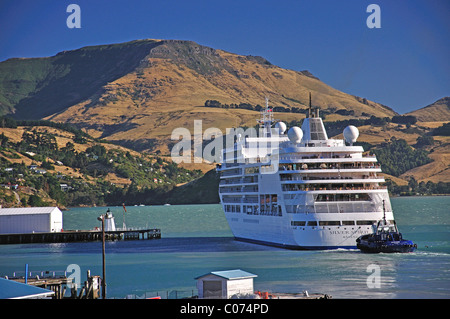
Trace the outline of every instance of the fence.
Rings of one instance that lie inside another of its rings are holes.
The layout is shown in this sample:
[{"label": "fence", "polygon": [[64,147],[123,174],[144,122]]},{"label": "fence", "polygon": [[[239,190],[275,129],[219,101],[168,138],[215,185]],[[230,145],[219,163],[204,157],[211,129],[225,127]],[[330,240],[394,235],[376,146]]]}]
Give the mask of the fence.
[{"label": "fence", "polygon": [[[197,289],[192,289],[194,290],[172,290],[162,291],[146,292],[141,295],[131,294],[125,296],[125,299],[146,299],[158,297],[162,299],[195,299],[198,297],[198,293]],[[113,298],[116,299],[122,299],[120,298]]]}]

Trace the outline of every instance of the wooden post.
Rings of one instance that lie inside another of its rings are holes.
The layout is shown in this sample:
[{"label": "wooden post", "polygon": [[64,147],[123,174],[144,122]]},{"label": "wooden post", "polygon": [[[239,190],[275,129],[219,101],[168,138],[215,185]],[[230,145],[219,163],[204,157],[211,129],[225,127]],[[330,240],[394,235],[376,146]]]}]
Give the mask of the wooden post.
[{"label": "wooden post", "polygon": [[102,220],[102,270],[103,274],[102,277],[102,299],[106,299],[106,286],[105,271],[106,273],[105,266],[105,238],[104,219],[105,215],[103,215]]},{"label": "wooden post", "polygon": [[106,274],[105,267],[105,230],[104,223],[105,215],[102,215],[96,219],[102,222],[102,268],[103,272],[102,277],[102,298],[105,299],[106,299],[106,285],[105,272]]}]

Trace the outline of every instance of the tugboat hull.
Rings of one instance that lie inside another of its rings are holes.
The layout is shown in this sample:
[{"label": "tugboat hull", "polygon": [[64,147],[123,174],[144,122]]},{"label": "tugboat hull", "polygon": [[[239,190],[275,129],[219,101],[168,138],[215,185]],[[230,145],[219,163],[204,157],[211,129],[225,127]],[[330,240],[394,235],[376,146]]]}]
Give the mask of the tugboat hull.
[{"label": "tugboat hull", "polygon": [[387,242],[376,244],[371,244],[371,245],[363,243],[358,243],[356,247],[365,253],[405,253],[414,252],[418,246],[410,241],[404,241],[402,242],[391,242],[385,243]]},{"label": "tugboat hull", "polygon": [[411,241],[407,240],[380,240],[380,237],[375,234],[371,234],[367,235],[363,235],[356,240],[358,249],[365,253],[406,253],[415,251],[418,246]]}]

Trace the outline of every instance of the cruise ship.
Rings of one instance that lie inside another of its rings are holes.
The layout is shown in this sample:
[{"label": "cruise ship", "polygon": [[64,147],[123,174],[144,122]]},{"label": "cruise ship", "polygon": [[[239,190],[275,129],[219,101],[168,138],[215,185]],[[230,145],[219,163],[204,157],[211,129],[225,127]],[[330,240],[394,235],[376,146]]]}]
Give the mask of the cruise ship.
[{"label": "cruise ship", "polygon": [[273,113],[266,98],[266,105],[259,120],[259,136],[245,136],[238,134],[232,147],[224,148],[221,157],[221,164],[217,165],[217,170],[220,174],[219,195],[224,212],[234,237],[238,240],[293,249],[356,249],[356,239],[365,234],[374,233],[377,222],[383,218],[383,203],[385,207],[386,218],[391,224],[395,224],[387,188],[381,184],[385,182],[375,156],[365,155],[362,146],[353,145],[360,134],[355,126],[347,126],[343,132],[344,139],[329,139],[321,118],[318,108],[312,109],[310,104],[306,117],[303,121],[301,128],[296,126],[287,129],[286,124],[273,119]]}]

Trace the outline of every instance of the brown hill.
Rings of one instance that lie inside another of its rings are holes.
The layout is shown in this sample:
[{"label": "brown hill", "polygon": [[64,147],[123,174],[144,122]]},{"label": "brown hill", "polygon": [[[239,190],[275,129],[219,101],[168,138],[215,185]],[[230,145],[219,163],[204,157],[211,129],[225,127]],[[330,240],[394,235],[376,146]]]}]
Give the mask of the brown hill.
[{"label": "brown hill", "polygon": [[412,112],[405,114],[408,115],[412,115],[416,117],[419,121],[426,122],[432,122],[436,121],[440,122],[444,121],[450,121],[450,97],[444,97],[431,104],[427,106]]},{"label": "brown hill", "polygon": [[[193,120],[203,120],[203,130],[209,127],[216,127],[225,132],[225,128],[239,126],[254,126],[258,113],[254,111],[241,109],[204,107],[206,100],[215,100],[228,105],[246,103],[253,105],[263,104],[265,95],[269,97],[271,105],[282,107],[287,110],[294,108],[305,109],[309,102],[309,91],[313,97],[313,105],[331,113],[340,110],[346,110],[357,116],[391,116],[396,114],[392,109],[377,103],[341,92],[327,85],[306,71],[300,72],[281,68],[273,65],[262,57],[244,56],[210,48],[188,41],[164,40],[144,40],[120,45],[127,46],[139,45],[141,58],[144,48],[148,51],[133,70],[123,67],[123,74],[99,86],[93,94],[88,93],[76,103],[45,118],[54,121],[69,122],[86,129],[91,135],[113,141],[141,150],[154,150],[159,149],[167,155],[171,134],[174,128],[183,127],[193,130]],[[100,52],[114,49],[113,45],[84,48],[77,51],[95,52],[94,57],[98,58]],[[299,119],[305,116],[300,113],[280,113],[279,119]],[[75,60],[77,50],[69,52]],[[151,43],[147,46],[143,46],[147,42]]]},{"label": "brown hill", "polygon": [[[95,137],[100,137],[139,150],[157,151],[168,156],[172,144],[171,133],[177,127],[187,128],[193,132],[193,120],[202,120],[203,130],[209,127],[218,127],[223,133],[228,127],[254,126],[259,115],[258,111],[235,107],[241,103],[246,103],[254,109],[258,105],[263,105],[265,96],[269,97],[269,104],[285,112],[276,112],[276,118],[286,122],[304,118],[303,112],[309,103],[309,93],[312,93],[312,104],[327,113],[327,120],[371,117],[391,117],[396,114],[392,109],[377,103],[341,92],[329,86],[307,71],[294,71],[281,68],[260,57],[240,55],[203,46],[190,41],[164,40],[140,40],[125,43],[85,47],[77,50],[62,52],[53,57],[32,59],[11,59],[0,63],[0,113],[12,112],[18,118],[42,118],[75,124]],[[448,97],[409,114],[418,117],[419,122],[408,129],[392,123],[381,127],[371,126],[360,127],[360,141],[378,144],[389,140],[393,137],[405,139],[411,146],[422,135],[450,120],[449,101]],[[431,156],[435,161],[403,176],[412,175],[419,180],[448,180],[448,141],[440,140]],[[207,100],[216,102],[220,107],[204,107]],[[210,165],[199,164],[194,168],[211,169]]]}]

